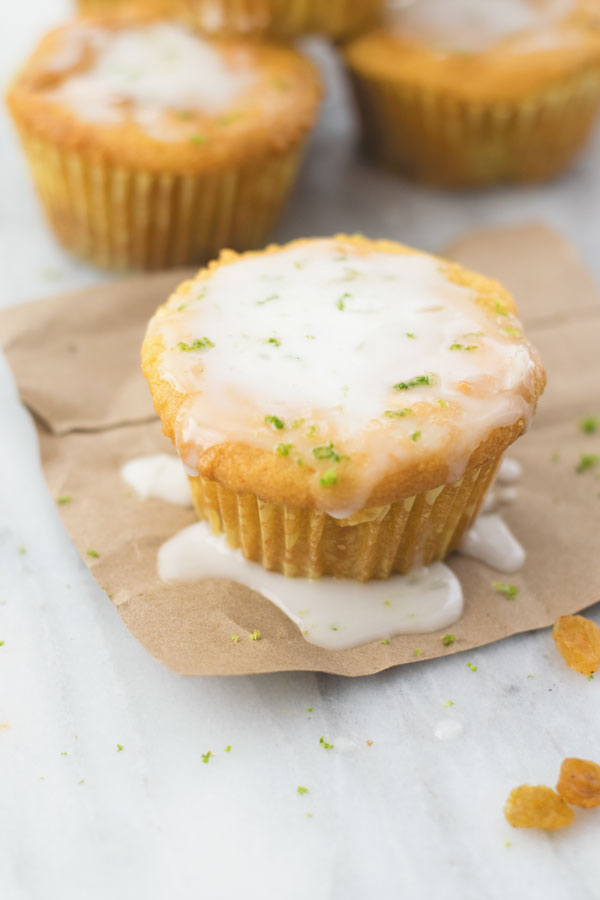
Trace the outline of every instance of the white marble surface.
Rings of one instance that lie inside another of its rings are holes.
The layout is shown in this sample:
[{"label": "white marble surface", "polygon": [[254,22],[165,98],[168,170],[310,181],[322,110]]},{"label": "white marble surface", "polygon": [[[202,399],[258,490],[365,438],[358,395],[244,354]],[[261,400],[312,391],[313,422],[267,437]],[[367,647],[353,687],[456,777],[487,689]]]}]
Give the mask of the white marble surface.
[{"label": "white marble surface", "polygon": [[[181,679],[159,666],[132,639],[70,543],[43,483],[31,421],[19,404],[7,364],[0,360],[0,711],[0,775],[0,894],[4,900],[229,900],[234,897],[286,900],[356,900],[406,897],[472,900],[599,898],[600,811],[577,814],[573,828],[554,834],[512,830],[501,816],[506,793],[517,783],[554,783],[562,756],[600,757],[600,678],[590,682],[563,667],[547,631],[521,636],[474,652],[354,680],[307,673],[223,679]],[[345,229],[398,238],[432,249],[473,225],[541,220],[562,228],[600,276],[597,248],[597,208],[600,189],[600,139],[561,182],[528,190],[501,190],[462,196],[426,191],[371,171],[355,160],[348,112],[330,109],[314,141],[312,157],[280,231],[280,238]],[[0,126],[2,162],[0,255],[3,305],[98,281],[103,276],[63,255],[43,225],[11,127],[3,117]],[[2,10],[0,61],[3,82],[42,29],[65,13],[62,0],[27,0]],[[438,741],[434,734],[458,732],[455,721],[464,727],[451,741]],[[337,746],[330,752],[319,747],[320,735]],[[210,749],[215,755],[206,765],[200,755]]]}]

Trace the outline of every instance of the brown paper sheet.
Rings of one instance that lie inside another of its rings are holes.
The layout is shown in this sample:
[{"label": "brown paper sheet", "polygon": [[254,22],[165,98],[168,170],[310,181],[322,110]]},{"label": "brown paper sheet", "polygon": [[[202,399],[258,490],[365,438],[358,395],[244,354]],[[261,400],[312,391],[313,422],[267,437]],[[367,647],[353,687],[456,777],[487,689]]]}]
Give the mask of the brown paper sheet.
[{"label": "brown paper sheet", "polygon": [[[377,641],[358,648],[336,651],[319,648],[305,641],[293,623],[268,601],[245,587],[225,580],[162,584],[155,571],[158,545],[193,520],[193,512],[155,499],[140,500],[119,480],[120,465],[135,456],[171,450],[152,411],[138,362],[140,341],[149,316],[187,272],[171,272],[136,278],[0,313],[0,334],[24,401],[37,417],[45,478],[54,497],[69,494],[73,501],[59,508],[67,529],[131,632],[154,657],[177,673],[222,675],[309,669],[352,676],[370,674],[391,666],[459,652],[521,632],[551,624],[558,615],[580,610],[600,599],[600,468],[579,474],[574,471],[581,453],[600,453],[600,435],[586,435],[577,427],[582,416],[600,413],[600,296],[588,272],[566,241],[538,225],[491,231],[469,235],[445,252],[450,257],[500,279],[513,291],[529,334],[540,350],[550,378],[533,429],[510,450],[525,468],[517,502],[506,510],[505,518],[528,552],[525,568],[509,579],[472,560],[456,557],[449,562],[464,586],[465,615],[453,628],[457,642],[444,649],[440,634],[397,636],[386,646]],[[509,580],[519,586],[518,599],[509,602],[491,588],[493,579]],[[262,635],[257,642],[247,638],[256,628]],[[88,548],[99,553],[96,559],[85,554]]]}]

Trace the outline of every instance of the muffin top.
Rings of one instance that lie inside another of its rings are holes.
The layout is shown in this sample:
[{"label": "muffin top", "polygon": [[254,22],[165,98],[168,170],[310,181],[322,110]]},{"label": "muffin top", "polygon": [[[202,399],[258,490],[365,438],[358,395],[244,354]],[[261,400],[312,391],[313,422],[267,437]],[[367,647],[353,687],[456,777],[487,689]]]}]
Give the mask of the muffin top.
[{"label": "muffin top", "polygon": [[594,14],[594,0],[451,0],[410,0],[389,14],[386,26],[354,42],[347,51],[350,63],[385,77],[393,74],[435,87],[443,86],[469,96],[489,95],[495,91],[517,94],[559,79],[574,68],[600,62],[600,16],[597,8]]},{"label": "muffin top", "polygon": [[178,169],[200,170],[287,149],[312,125],[320,94],[319,79],[311,62],[290,48],[233,40],[206,39],[184,25],[154,17],[131,14],[78,19],[47,34],[10,89],[8,101],[42,138],[60,134],[61,143],[69,143],[122,164],[160,169],[174,163]]},{"label": "muffin top", "polygon": [[340,235],[330,238],[297,241],[259,253],[236,254],[227,250],[191,281],[183,283],[150,322],[142,350],[142,366],[166,434],[171,437],[189,471],[215,480],[238,492],[249,491],[270,502],[318,508],[343,518],[367,507],[384,505],[460,478],[467,469],[497,455],[526,428],[546,379],[535,349],[524,339],[512,298],[498,283],[466,271],[462,267],[394,243]]}]

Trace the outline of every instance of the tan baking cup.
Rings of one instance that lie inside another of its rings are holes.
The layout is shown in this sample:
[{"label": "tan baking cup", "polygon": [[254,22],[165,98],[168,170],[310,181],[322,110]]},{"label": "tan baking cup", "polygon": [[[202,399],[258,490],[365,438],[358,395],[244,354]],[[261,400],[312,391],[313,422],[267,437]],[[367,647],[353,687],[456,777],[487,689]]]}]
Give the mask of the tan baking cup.
[{"label": "tan baking cup", "polygon": [[[281,38],[289,38],[306,33],[320,34],[338,40],[349,38],[374,25],[382,12],[385,0],[147,0],[146,8],[183,19],[210,33],[256,35],[265,35]],[[79,8],[86,13],[100,13],[132,6],[131,0],[79,0]]]},{"label": "tan baking cup", "polygon": [[262,247],[273,228],[296,177],[304,142],[251,164],[212,173],[164,173],[131,169],[96,160],[74,150],[64,150],[35,136],[21,125],[20,135],[46,215],[59,240],[73,253],[100,266],[118,269],[157,269],[206,261],[215,256],[223,246],[243,250]]},{"label": "tan baking cup", "polygon": [[290,576],[314,578],[332,576],[363,581],[388,578],[392,573],[405,573],[417,565],[427,565],[446,556],[457,547],[462,536],[476,516],[500,459],[500,455],[469,471],[457,481],[405,499],[392,505],[363,510],[347,519],[336,519],[326,513],[265,502],[253,494],[237,494],[214,481],[198,477],[190,477],[195,508],[199,519],[207,520],[213,532],[223,533],[230,547],[241,550],[247,559],[260,563],[264,568]]},{"label": "tan baking cup", "polygon": [[600,72],[596,69],[587,69],[518,101],[514,100],[492,103],[457,98],[397,81],[385,80],[351,69],[352,80],[362,121],[364,146],[369,156],[382,165],[400,170],[422,181],[448,187],[468,186],[503,181],[537,181],[552,177],[564,169],[585,141],[593,124],[600,102]]}]

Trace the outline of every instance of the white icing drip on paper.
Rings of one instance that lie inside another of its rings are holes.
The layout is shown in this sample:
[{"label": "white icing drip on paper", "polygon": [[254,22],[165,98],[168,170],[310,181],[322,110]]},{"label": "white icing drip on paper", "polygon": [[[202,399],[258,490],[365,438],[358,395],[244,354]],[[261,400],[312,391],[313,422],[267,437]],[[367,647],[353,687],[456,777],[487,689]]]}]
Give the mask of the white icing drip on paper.
[{"label": "white icing drip on paper", "polygon": [[459,554],[474,558],[501,572],[510,573],[518,571],[522,566],[525,560],[525,552],[504,521],[499,515],[493,513],[480,515],[463,538],[459,547]]},{"label": "white icing drip on paper", "polygon": [[464,730],[463,725],[456,719],[449,717],[445,717],[438,722],[434,729],[434,737],[439,741],[450,741],[455,740],[461,736]]},{"label": "white icing drip on paper", "polygon": [[500,484],[507,485],[511,485],[517,482],[521,479],[523,470],[521,464],[516,460],[506,456],[502,458],[495,477],[496,481]]},{"label": "white icing drip on paper", "polygon": [[[185,305],[181,293],[170,302],[171,313],[153,321],[149,332],[158,331],[166,349],[159,362],[160,375],[191,398],[181,415],[177,442],[183,459],[193,467],[199,451],[222,441],[239,441],[274,450],[278,443],[290,445],[289,456],[303,455],[314,467],[313,447],[333,440],[340,455],[363,452],[370,462],[361,468],[361,482],[344,515],[364,507],[372,486],[400,463],[439,450],[449,464],[449,482],[461,477],[470,454],[494,428],[530,418],[530,404],[525,395],[533,389],[534,358],[528,343],[511,341],[502,329],[520,327],[516,317],[494,314],[475,302],[475,292],[449,282],[442,264],[430,257],[377,252],[361,253],[326,239],[263,256],[243,259],[217,269],[208,281],[192,282]],[[315,477],[315,496],[318,507],[339,515]],[[395,391],[392,386],[432,374],[431,383]],[[386,411],[412,407],[427,404],[403,417],[386,418]],[[277,416],[286,427],[278,430],[265,423],[265,416]],[[206,338],[211,342],[196,350],[181,350]]]},{"label": "white icing drip on paper", "polygon": [[[432,43],[437,47],[453,52],[476,52],[490,49],[502,41],[519,35],[526,41],[533,39],[529,49],[552,49],[563,42],[562,30],[556,25],[575,8],[575,0],[414,0],[408,3],[403,2],[395,17],[396,28],[401,33],[416,40]],[[516,52],[523,49],[519,40],[513,45]],[[566,40],[572,40],[572,34],[566,31]]]},{"label": "white icing drip on paper", "polygon": [[461,586],[455,575],[441,562],[405,575],[395,575],[386,580],[363,583],[345,579],[323,578],[316,580],[293,578],[267,571],[259,564],[246,560],[240,551],[229,549],[222,536],[212,534],[205,522],[198,522],[180,532],[161,546],[158,555],[158,573],[163,580],[190,580],[212,578],[224,578],[244,584],[268,599],[284,612],[300,629],[309,642],[331,649],[342,649],[401,634],[414,634],[431,632],[448,627],[461,617],[463,602]]},{"label": "white icing drip on paper", "polygon": [[47,95],[73,110],[84,120],[106,124],[120,123],[129,115],[150,133],[159,129],[156,136],[165,139],[165,130],[160,128],[165,110],[199,110],[207,114],[216,114],[228,110],[238,97],[254,83],[255,74],[248,60],[232,65],[207,41],[180,25],[162,22],[114,30],[97,27],[72,28],[64,33],[62,45],[48,64],[49,69],[60,70],[60,63],[72,65],[83,52],[85,46],[92,46],[95,58],[89,68],[69,75]]},{"label": "white icing drip on paper", "polygon": [[165,454],[155,454],[132,459],[123,465],[120,473],[123,480],[142,498],[158,498],[182,506],[192,506],[190,484],[179,458],[173,455]]}]

